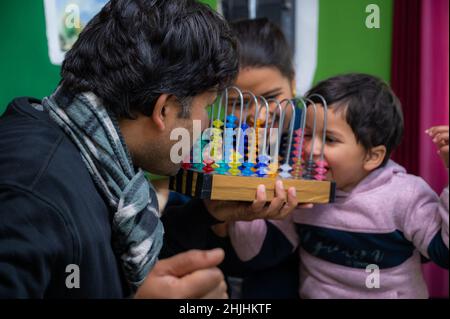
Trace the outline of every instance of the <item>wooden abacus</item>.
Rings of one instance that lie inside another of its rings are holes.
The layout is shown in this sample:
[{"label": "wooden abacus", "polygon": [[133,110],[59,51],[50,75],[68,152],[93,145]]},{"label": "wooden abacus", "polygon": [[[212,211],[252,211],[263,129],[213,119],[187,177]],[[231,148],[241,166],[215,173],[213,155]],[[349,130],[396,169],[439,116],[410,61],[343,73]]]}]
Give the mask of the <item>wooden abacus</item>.
[{"label": "wooden abacus", "polygon": [[[254,201],[258,185],[265,184],[267,201],[272,200],[275,194],[275,184],[277,180],[281,179],[286,190],[295,186],[299,203],[326,203],[333,202],[335,198],[335,182],[325,180],[328,165],[324,160],[323,152],[325,140],[323,141],[319,160],[314,161],[312,151],[308,159],[304,159],[303,149],[306,118],[306,112],[309,107],[313,107],[313,128],[311,146],[313,150],[316,131],[316,104],[311,100],[314,96],[305,99],[301,98],[279,101],[275,99],[267,100],[263,97],[257,97],[250,92],[241,92],[237,87],[230,87],[224,91],[218,104],[217,116],[215,119],[214,106],[211,111],[210,142],[209,148],[204,147],[204,140],[200,139],[193,147],[193,152],[200,152],[203,159],[200,163],[191,164],[189,160],[185,161],[179,173],[170,179],[170,189],[192,197],[203,199],[234,201]],[[275,135],[275,147],[270,149],[276,151],[274,156],[268,156],[267,138],[273,137],[273,128],[278,112],[279,116],[279,127],[283,129],[288,105],[292,110],[289,128],[287,145],[284,149],[284,163],[280,167],[278,157],[279,149],[283,148],[281,136]],[[253,130],[256,134],[241,134],[250,128],[246,121],[250,103],[255,103],[254,125]],[[227,115],[228,109],[228,95],[230,90],[236,91],[239,97],[234,100],[231,113]],[[269,103],[276,103],[277,107],[272,119],[269,136],[267,132],[269,121]],[[323,139],[325,139],[327,105],[323,97],[316,95],[325,109]],[[302,110],[300,128],[294,130],[296,112]],[[259,114],[264,107],[266,111],[264,128],[260,127]],[[239,117],[236,116],[236,106],[239,102],[240,108]],[[224,123],[221,118],[221,108],[225,109]],[[248,102],[244,104],[244,94],[250,97]],[[297,100],[301,105],[295,105]],[[260,107],[260,100],[264,104]],[[292,145],[294,149],[291,153]]]}]

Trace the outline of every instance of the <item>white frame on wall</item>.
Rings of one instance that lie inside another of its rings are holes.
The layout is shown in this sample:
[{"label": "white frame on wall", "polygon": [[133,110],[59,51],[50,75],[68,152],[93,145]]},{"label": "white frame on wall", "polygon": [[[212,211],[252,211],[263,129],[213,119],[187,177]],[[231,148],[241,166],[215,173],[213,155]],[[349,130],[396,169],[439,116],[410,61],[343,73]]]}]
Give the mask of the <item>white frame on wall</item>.
[{"label": "white frame on wall", "polygon": [[306,93],[312,86],[317,68],[318,56],[319,19],[319,0],[299,0],[296,2],[295,21],[295,56],[296,84],[297,94],[302,95]]},{"label": "white frame on wall", "polygon": [[[59,39],[59,31],[61,27],[62,13],[70,13],[73,17],[73,19],[68,18],[65,23],[73,23],[74,25],[81,22],[85,24],[107,3],[107,0],[44,0],[44,5],[48,51],[50,62],[55,65],[61,65],[65,56],[65,52],[61,47]],[[61,12],[61,3],[65,4],[65,10]],[[60,11],[58,13],[58,7]]]}]

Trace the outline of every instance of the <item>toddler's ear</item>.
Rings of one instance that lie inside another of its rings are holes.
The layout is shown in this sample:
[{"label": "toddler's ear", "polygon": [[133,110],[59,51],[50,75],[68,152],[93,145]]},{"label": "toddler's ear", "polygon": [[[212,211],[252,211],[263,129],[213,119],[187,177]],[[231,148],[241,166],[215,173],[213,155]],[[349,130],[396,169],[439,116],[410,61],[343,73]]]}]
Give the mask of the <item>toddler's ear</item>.
[{"label": "toddler's ear", "polygon": [[386,154],[386,148],[384,145],[380,145],[370,149],[367,153],[363,166],[365,170],[369,172],[379,167],[383,162],[385,158]]}]

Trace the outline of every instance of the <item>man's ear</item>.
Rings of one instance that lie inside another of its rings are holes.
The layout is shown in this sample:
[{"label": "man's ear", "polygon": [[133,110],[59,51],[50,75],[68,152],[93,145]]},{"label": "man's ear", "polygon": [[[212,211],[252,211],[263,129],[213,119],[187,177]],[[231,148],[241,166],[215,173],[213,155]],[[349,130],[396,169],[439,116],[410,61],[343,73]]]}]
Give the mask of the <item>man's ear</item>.
[{"label": "man's ear", "polygon": [[364,169],[369,172],[379,167],[383,162],[386,156],[386,148],[384,145],[380,145],[370,149],[367,153],[364,164]]},{"label": "man's ear", "polygon": [[167,113],[170,101],[170,95],[168,94],[161,94],[156,101],[151,117],[156,126],[159,130],[164,130],[166,126],[166,123]]}]

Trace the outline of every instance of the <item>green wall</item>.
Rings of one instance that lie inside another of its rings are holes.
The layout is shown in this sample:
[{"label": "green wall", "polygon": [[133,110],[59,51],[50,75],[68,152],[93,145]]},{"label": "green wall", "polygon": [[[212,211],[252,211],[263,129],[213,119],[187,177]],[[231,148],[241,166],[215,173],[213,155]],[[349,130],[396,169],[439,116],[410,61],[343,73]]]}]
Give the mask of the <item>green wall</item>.
[{"label": "green wall", "polygon": [[[364,72],[379,76],[387,81],[390,79],[393,0],[320,0],[319,7],[319,39],[318,64],[315,77],[315,82],[337,74],[349,72]],[[368,29],[365,24],[366,18],[369,14],[365,12],[368,4],[377,4],[380,9],[380,29]]]},{"label": "green wall", "polygon": [[41,98],[51,92],[57,84],[59,80],[59,67],[52,65],[49,60],[45,27],[44,5],[42,0],[22,1],[3,1],[0,5],[0,27],[1,33],[0,56],[0,114],[11,99],[17,96],[32,96]]},{"label": "green wall", "polygon": [[[318,64],[315,81],[340,73],[354,71],[371,73],[390,80],[392,13],[392,0],[320,0],[320,18]],[[59,81],[59,67],[51,65],[48,55],[43,0],[21,1],[8,0],[0,3],[0,27],[2,39],[0,45],[0,113],[2,113],[8,102],[16,96],[32,96],[40,98],[50,93],[56,86]],[[371,3],[379,4],[381,11],[381,29],[366,29],[365,24],[365,7]],[[203,0],[215,8],[217,0]]]},{"label": "green wall", "polygon": [[211,6],[212,8],[216,9],[217,4],[217,0],[202,0],[202,2],[207,4]]}]

